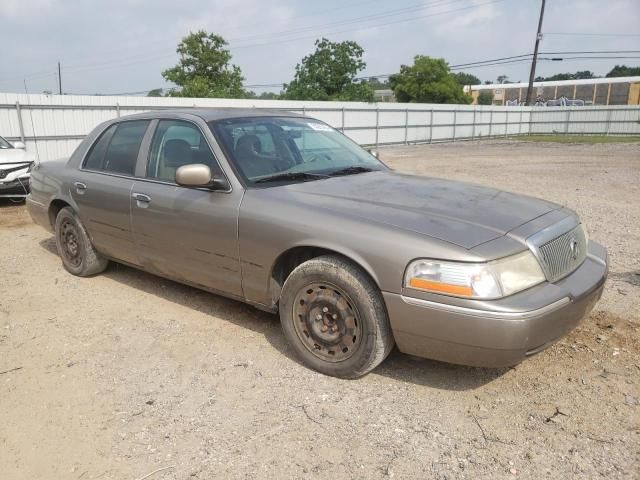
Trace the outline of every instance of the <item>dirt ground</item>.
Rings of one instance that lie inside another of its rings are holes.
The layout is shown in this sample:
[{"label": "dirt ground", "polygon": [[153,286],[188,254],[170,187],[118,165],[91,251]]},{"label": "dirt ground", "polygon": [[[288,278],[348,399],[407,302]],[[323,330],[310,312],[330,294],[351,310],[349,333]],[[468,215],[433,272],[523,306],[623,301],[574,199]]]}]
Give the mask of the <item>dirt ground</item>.
[{"label": "dirt ground", "polygon": [[64,272],[50,234],[32,224],[23,206],[0,203],[0,479],[87,479],[394,478],[640,478],[640,144],[576,145],[494,141],[380,149],[382,158],[397,170],[473,182],[550,199],[575,209],[588,225],[592,238],[608,247],[612,268],[602,300],[582,325],[558,344],[514,368],[497,370],[460,367],[393,353],[376,371],[357,381],[344,381],[317,374],[298,364],[285,342],[276,317],[237,303],[115,264],[102,275],[83,280]]}]

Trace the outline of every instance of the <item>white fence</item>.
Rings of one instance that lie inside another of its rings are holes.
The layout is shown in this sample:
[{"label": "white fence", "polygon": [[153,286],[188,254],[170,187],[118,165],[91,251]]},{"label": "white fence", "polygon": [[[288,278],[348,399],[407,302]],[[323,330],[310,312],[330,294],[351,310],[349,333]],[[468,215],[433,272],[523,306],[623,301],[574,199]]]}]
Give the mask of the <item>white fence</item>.
[{"label": "white fence", "polygon": [[121,116],[150,110],[192,107],[250,107],[276,109],[302,113],[320,119],[341,130],[362,145],[377,145],[466,140],[528,134],[560,133],[565,134],[581,134],[640,135],[640,106],[578,107],[519,107],[386,103],[374,104],[355,102],[321,102],[250,100],[88,96],[5,94],[0,93],[0,136],[25,142],[28,150],[35,151],[35,140],[40,160],[46,160],[70,155],[83,137],[102,121]]}]

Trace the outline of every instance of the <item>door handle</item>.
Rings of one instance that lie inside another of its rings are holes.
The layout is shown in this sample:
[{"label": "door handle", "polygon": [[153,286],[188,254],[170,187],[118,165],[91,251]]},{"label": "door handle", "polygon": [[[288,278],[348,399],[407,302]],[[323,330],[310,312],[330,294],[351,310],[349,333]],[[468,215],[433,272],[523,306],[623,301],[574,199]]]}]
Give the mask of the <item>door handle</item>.
[{"label": "door handle", "polygon": [[76,189],[76,192],[80,195],[84,194],[87,189],[87,188],[86,184],[79,182],[75,182],[74,185]]},{"label": "door handle", "polygon": [[132,193],[132,198],[136,199],[137,205],[138,207],[143,208],[147,208],[149,204],[151,201],[151,197],[145,194],[139,193]]}]

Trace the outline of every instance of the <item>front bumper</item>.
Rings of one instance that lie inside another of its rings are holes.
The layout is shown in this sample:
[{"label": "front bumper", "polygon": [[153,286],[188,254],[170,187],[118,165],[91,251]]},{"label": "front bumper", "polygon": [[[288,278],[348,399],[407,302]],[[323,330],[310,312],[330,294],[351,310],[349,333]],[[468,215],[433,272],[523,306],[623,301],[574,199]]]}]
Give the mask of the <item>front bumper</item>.
[{"label": "front bumper", "polygon": [[411,297],[385,292],[384,295],[396,344],[402,352],[428,358],[454,363],[475,366],[499,367],[517,364],[526,358],[547,348],[569,332],[589,313],[601,296],[608,271],[607,251],[600,245],[590,241],[587,258],[580,267],[568,276],[554,284],[546,283],[504,299],[483,302],[473,301],[442,303],[442,299],[449,301],[449,297],[438,296],[438,300]]},{"label": "front bumper", "polygon": [[10,181],[0,182],[0,198],[25,198],[28,194],[30,190],[30,185],[29,176],[24,178],[20,178]]}]

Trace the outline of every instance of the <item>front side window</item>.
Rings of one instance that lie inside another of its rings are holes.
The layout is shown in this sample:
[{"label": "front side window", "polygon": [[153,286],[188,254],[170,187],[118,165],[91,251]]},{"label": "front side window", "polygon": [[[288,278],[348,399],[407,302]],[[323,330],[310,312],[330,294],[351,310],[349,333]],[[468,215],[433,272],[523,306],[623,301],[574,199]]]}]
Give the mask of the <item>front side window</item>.
[{"label": "front side window", "polygon": [[84,163],[84,168],[88,169],[134,176],[139,150],[145,133],[150,122],[146,120],[141,121],[128,121],[110,126],[93,145]]},{"label": "front side window", "polygon": [[209,166],[214,176],[219,175],[221,172],[208,145],[199,128],[188,122],[177,120],[161,120],[158,124],[152,140],[146,174],[147,178],[156,179],[174,183],[176,171],[181,166],[192,164],[203,164]]},{"label": "front side window", "polygon": [[251,118],[236,118],[210,122],[210,126],[231,159],[249,183],[269,183],[271,178],[275,181],[318,179],[335,175],[359,173],[387,168],[373,156],[339,132],[325,124],[311,119],[279,117],[253,117]]},{"label": "front side window", "polygon": [[2,137],[0,137],[0,149],[12,149],[13,147],[11,144]]}]

